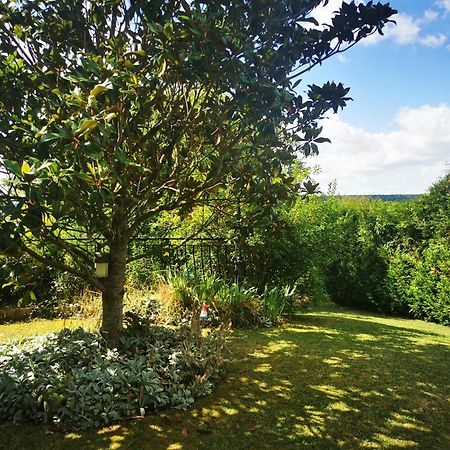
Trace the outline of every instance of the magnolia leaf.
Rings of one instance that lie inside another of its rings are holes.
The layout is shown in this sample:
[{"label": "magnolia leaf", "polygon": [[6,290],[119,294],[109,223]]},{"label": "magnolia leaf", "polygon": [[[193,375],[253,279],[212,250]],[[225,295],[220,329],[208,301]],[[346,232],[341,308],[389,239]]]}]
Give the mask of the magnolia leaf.
[{"label": "magnolia leaf", "polygon": [[79,136],[83,134],[85,132],[93,129],[98,125],[98,121],[94,119],[86,119],[82,124],[75,132],[75,136]]},{"label": "magnolia leaf", "polygon": [[88,141],[81,148],[88,156],[94,159],[99,159],[103,156],[103,152],[102,149],[97,143]]},{"label": "magnolia leaf", "polygon": [[118,148],[115,151],[115,156],[118,161],[129,166],[132,162],[123,151],[122,149]]},{"label": "magnolia leaf", "polygon": [[94,167],[91,163],[87,162],[87,166],[89,170],[92,174],[94,176],[96,176],[96,171]]},{"label": "magnolia leaf", "polygon": [[111,112],[113,113],[110,113],[106,115],[104,120],[106,121],[104,122],[109,122],[113,119],[117,117],[117,113]]},{"label": "magnolia leaf", "polygon": [[165,72],[167,67],[167,63],[165,59],[164,58],[160,72],[158,73],[158,77],[162,77],[163,76]]},{"label": "magnolia leaf", "polygon": [[40,141],[42,143],[53,141],[61,138],[64,137],[64,136],[58,133],[48,133],[44,135],[43,135]]},{"label": "magnolia leaf", "polygon": [[21,173],[24,174],[30,174],[32,171],[30,165],[26,162],[24,162],[21,167]]},{"label": "magnolia leaf", "polygon": [[19,39],[21,39],[23,35],[23,29],[20,25],[16,24],[13,29],[14,29],[14,32]]},{"label": "magnolia leaf", "polygon": [[93,97],[95,97],[101,93],[112,89],[112,84],[108,81],[103,82],[105,83],[98,84],[91,90],[89,95]]},{"label": "magnolia leaf", "polygon": [[20,176],[22,175],[20,164],[16,161],[6,160],[7,159],[3,160],[3,164],[4,166],[7,170],[15,175]]},{"label": "magnolia leaf", "polygon": [[315,139],[315,142],[320,143],[331,143],[331,140],[327,138],[323,137],[322,137]]}]

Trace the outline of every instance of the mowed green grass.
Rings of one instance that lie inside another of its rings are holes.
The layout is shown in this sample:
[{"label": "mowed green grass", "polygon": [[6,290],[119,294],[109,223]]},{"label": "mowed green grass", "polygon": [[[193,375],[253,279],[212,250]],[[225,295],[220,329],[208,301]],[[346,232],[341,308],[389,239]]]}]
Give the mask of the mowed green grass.
[{"label": "mowed green grass", "polygon": [[72,328],[82,327],[89,330],[94,330],[99,328],[98,320],[92,319],[79,319],[72,318],[68,319],[46,320],[34,320],[27,322],[23,322],[7,324],[0,324],[0,344],[11,339],[22,339],[27,337],[43,335],[60,330],[64,328]]},{"label": "mowed green grass", "polygon": [[0,447],[10,449],[297,449],[404,449],[450,449],[450,329],[418,321],[404,320],[330,307],[296,315],[281,328],[234,332],[230,340],[231,360],[227,375],[211,396],[201,399],[188,411],[165,410],[139,420],[132,420],[102,429],[86,432],[52,433],[40,426],[4,424],[0,426]]}]

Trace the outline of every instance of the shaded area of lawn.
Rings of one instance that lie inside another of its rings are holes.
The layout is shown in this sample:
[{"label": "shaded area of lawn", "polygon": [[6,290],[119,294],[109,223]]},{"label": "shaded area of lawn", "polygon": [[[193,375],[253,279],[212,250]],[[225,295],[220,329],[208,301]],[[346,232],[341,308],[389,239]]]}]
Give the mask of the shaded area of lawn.
[{"label": "shaded area of lawn", "polygon": [[295,316],[281,329],[235,332],[231,339],[232,361],[226,378],[211,396],[200,400],[188,411],[166,411],[138,420],[126,422],[98,431],[47,435],[40,427],[4,425],[0,427],[1,448],[45,449],[58,448],[179,449],[266,449],[313,448],[323,449],[346,448],[396,448],[441,449],[450,448],[450,437],[447,429],[450,422],[449,382],[450,362],[450,329],[422,322],[389,318],[332,308]]}]

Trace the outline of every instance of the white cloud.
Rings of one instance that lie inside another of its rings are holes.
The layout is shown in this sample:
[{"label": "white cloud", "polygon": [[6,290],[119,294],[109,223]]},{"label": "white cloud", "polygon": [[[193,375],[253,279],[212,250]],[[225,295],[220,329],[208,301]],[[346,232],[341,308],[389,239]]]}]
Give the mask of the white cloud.
[{"label": "white cloud", "polygon": [[439,34],[431,34],[427,35],[422,38],[421,38],[419,42],[423,45],[429,47],[439,47],[445,44],[447,40],[447,37],[443,34],[441,33],[437,33]]},{"label": "white cloud", "polygon": [[435,11],[436,10],[427,9],[424,13],[423,17],[424,18],[420,19],[421,23],[430,23],[436,21],[439,17],[439,12]]},{"label": "white cloud", "polygon": [[[440,15],[438,11],[431,9],[426,9],[421,17],[415,18],[405,13],[399,13],[392,18],[396,21],[396,25],[392,23],[387,24],[383,30],[383,35],[376,33],[363,40],[363,44],[368,45],[375,44],[381,41],[389,39],[399,45],[408,45],[415,44],[430,47],[438,47],[444,45],[447,41],[447,37],[441,33],[423,35],[423,26],[431,23],[437,20]],[[313,11],[312,16],[319,22],[319,29],[323,28],[323,24],[331,24],[332,19],[342,6],[343,0],[330,0],[326,6],[320,6]],[[441,7],[447,7],[450,12],[450,0],[442,0],[441,4],[437,5]],[[364,3],[360,0],[355,3]],[[312,24],[306,26],[315,27]]]},{"label": "white cloud", "polygon": [[387,24],[383,31],[384,35],[375,34],[364,40],[363,44],[368,45],[375,44],[383,40],[389,39],[399,45],[411,45],[416,44],[429,47],[439,47],[444,45],[448,38],[442,33],[423,35],[422,25],[429,23],[437,19],[439,14],[431,10],[426,10],[421,18],[415,19],[409,15],[404,13],[398,13],[394,18],[396,25],[392,23]]},{"label": "white cloud", "polygon": [[448,12],[450,12],[450,0],[438,0],[436,3],[436,5],[444,9]]},{"label": "white cloud", "polygon": [[389,24],[386,31],[385,35],[393,39],[397,43],[401,45],[411,43],[417,40],[421,31],[419,26],[409,15],[405,14],[399,14],[394,18],[398,25]]},{"label": "white cloud", "polygon": [[323,171],[317,178],[323,190],[330,181],[337,179],[338,192],[344,194],[371,194],[418,193],[423,192],[446,171],[446,163],[450,158],[450,107],[446,105],[434,106],[425,105],[419,108],[402,108],[394,118],[399,130],[391,132],[372,133],[346,123],[335,114],[325,121],[323,135],[332,139],[332,144],[322,144],[319,156],[309,161],[313,164],[318,164]]}]

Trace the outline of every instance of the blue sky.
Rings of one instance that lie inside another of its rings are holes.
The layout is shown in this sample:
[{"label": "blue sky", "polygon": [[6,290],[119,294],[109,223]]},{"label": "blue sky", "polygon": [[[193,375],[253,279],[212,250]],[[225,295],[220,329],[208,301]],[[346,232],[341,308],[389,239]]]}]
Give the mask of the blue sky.
[{"label": "blue sky", "polygon": [[[347,52],[331,59],[309,73],[303,82],[318,84],[329,80],[340,81],[351,88],[350,94],[354,100],[344,110],[324,121],[324,136],[331,138],[333,144],[322,144],[319,156],[306,160],[310,166],[319,165],[321,171],[316,177],[325,191],[329,182],[336,180],[338,194],[373,194],[422,193],[434,182],[449,170],[450,156],[450,0],[391,0],[390,5],[399,12],[395,19],[398,26],[388,26],[384,36],[370,37]],[[330,0],[329,5],[314,14],[321,24],[328,22],[333,12],[342,4],[342,0]]]}]

